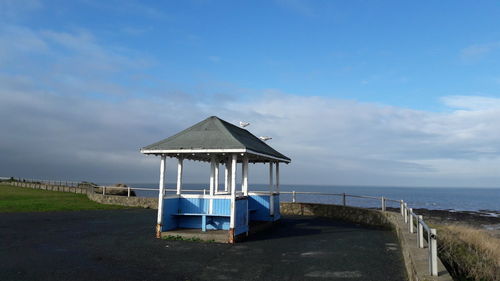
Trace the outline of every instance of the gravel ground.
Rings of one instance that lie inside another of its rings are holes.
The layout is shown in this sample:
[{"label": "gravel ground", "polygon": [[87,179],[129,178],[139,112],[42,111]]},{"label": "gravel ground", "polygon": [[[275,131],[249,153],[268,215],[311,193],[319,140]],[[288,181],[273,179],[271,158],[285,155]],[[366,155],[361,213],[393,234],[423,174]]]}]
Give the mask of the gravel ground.
[{"label": "gravel ground", "polygon": [[153,238],[156,210],[131,209],[127,210],[85,211],[38,213],[0,213],[0,280],[156,280],[374,280],[406,280],[401,253],[395,234],[390,231],[324,219],[307,217],[287,217],[269,231],[257,234],[245,241],[234,245],[224,244],[161,240]]}]

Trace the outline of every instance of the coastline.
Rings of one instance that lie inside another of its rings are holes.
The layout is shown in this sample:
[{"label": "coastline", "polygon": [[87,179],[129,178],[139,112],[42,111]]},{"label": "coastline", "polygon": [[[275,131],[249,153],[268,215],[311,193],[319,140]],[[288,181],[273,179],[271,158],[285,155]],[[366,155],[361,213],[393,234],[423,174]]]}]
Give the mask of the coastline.
[{"label": "coastline", "polygon": [[[467,211],[445,210],[438,210],[421,208],[413,209],[414,213],[423,216],[425,221],[427,221],[431,224],[442,225],[458,224],[485,230],[496,238],[500,238],[500,211],[483,210],[479,211]],[[387,208],[394,211],[400,211],[396,208]]]}]

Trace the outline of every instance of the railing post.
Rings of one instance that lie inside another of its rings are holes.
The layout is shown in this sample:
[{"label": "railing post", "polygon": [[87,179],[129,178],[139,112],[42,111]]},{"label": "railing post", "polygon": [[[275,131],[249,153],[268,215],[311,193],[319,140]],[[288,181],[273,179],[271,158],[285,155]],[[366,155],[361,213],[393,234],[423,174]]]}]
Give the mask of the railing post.
[{"label": "railing post", "polygon": [[401,216],[404,216],[404,204],[403,200],[400,200],[400,208]]},{"label": "railing post", "polygon": [[420,223],[423,221],[423,217],[422,215],[418,215],[417,239],[417,246],[420,248],[424,248],[423,227],[424,226]]},{"label": "railing post", "polygon": [[407,223],[408,223],[408,212],[407,203],[404,203],[403,210],[404,208],[404,222]]},{"label": "railing post", "polygon": [[130,187],[127,187],[127,197],[130,197]]},{"label": "railing post", "polygon": [[105,191],[106,187],[104,185],[103,188],[103,194],[101,195],[105,195]]},{"label": "railing post", "polygon": [[382,211],[386,211],[385,200],[385,199],[382,195],[381,200],[381,207]]},{"label": "railing post", "polygon": [[296,191],[292,191],[292,203],[296,203]]},{"label": "railing post", "polygon": [[412,212],[413,214],[413,209],[411,208],[409,208],[409,233],[414,233],[413,217]]},{"label": "railing post", "polygon": [[343,206],[346,206],[346,195],[347,194],[343,193]]},{"label": "railing post", "polygon": [[437,235],[436,229],[430,229],[429,242],[429,252],[430,256],[429,259],[430,275],[433,276],[438,276],[437,259]]}]

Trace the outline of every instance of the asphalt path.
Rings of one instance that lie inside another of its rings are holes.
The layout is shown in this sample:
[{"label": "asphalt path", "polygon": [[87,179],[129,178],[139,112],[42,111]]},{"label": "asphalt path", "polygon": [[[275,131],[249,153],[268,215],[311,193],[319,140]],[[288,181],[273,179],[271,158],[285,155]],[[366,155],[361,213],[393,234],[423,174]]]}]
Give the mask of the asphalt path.
[{"label": "asphalt path", "polygon": [[140,209],[83,211],[36,213],[0,213],[0,281],[15,280],[156,280],[406,280],[401,253],[395,234],[388,230],[366,227],[354,224],[313,217],[286,217],[270,230],[257,234],[243,242],[234,245],[224,244],[161,240],[154,238],[156,211]]}]

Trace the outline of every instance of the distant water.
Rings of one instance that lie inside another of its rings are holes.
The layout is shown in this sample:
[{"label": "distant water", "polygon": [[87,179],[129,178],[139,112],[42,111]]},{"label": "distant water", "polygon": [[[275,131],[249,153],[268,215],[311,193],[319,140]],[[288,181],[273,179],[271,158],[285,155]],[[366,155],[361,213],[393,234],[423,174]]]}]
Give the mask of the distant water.
[{"label": "distant water", "polygon": [[[343,193],[366,196],[383,197],[398,200],[404,200],[410,206],[414,208],[421,208],[443,210],[468,211],[475,211],[488,210],[498,214],[500,211],[500,188],[438,188],[406,187],[402,188],[394,187],[364,187],[350,186],[344,187],[340,186],[300,185],[284,185],[280,186],[280,191],[302,191],[332,193]],[[341,197],[335,196],[301,195],[297,195],[297,201],[315,203],[328,203],[337,204],[341,203]],[[347,200],[348,205],[363,207],[380,207],[380,202],[377,200],[361,199],[348,197]],[[203,184],[184,184],[183,189],[195,189],[197,190],[208,189],[208,186]],[[144,191],[136,190],[137,196],[146,197],[157,197],[157,191]],[[149,183],[145,184],[129,184],[133,187],[152,188],[158,188],[158,183]],[[250,186],[250,191],[263,191],[268,190],[268,186],[260,184]],[[287,202],[291,201],[291,195],[287,194],[281,194],[281,200]],[[391,207],[399,207],[398,203],[387,203]],[[167,188],[175,188],[175,184],[167,184]]]}]

